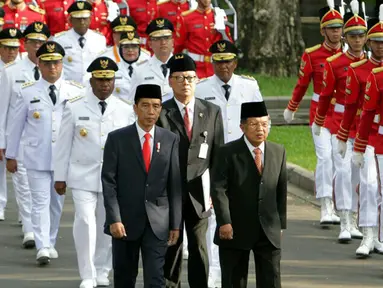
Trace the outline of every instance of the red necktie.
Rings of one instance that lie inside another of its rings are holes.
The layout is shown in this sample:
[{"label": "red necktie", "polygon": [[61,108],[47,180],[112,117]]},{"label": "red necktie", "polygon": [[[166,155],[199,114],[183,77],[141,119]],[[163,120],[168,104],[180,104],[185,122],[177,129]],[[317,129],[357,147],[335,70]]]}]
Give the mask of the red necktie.
[{"label": "red necktie", "polygon": [[142,150],[144,162],[146,168],[146,172],[150,171],[149,170],[151,158],[151,153],[150,140],[151,136],[150,133],[146,133],[144,137],[145,137],[145,141],[144,141]]},{"label": "red necktie", "polygon": [[184,110],[185,110],[184,119],[184,123],[188,138],[189,138],[189,142],[191,140],[192,132],[192,131],[189,115],[188,109],[185,105]]},{"label": "red necktie", "polygon": [[261,176],[262,174],[262,169],[263,171],[262,164],[262,152],[260,148],[256,148],[254,149],[255,157],[255,163],[258,170],[260,174]]}]

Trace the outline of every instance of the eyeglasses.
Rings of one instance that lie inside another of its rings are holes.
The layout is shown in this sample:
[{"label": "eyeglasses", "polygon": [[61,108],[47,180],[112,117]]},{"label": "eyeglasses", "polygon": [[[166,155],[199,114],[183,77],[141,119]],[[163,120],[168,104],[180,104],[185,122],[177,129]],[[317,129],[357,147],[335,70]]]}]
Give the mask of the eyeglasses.
[{"label": "eyeglasses", "polygon": [[156,41],[155,42],[163,40],[164,41],[168,41],[172,39],[172,36],[163,36],[161,37],[150,37],[151,42],[152,41]]},{"label": "eyeglasses", "polygon": [[251,129],[254,130],[259,127],[264,128],[268,128],[269,124],[269,122],[261,122],[253,123],[255,122],[251,122],[246,125]]},{"label": "eyeglasses", "polygon": [[176,80],[176,82],[180,83],[184,83],[185,79],[186,79],[188,83],[192,83],[196,81],[197,77],[195,76],[169,76],[172,78]]}]

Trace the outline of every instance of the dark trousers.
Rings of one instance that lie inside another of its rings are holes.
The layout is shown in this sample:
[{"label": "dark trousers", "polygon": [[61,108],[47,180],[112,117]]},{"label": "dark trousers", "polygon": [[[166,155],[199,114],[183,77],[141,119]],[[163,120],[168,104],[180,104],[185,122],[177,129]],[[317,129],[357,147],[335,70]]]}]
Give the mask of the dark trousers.
[{"label": "dark trousers", "polygon": [[167,248],[167,244],[166,240],[160,240],[156,237],[151,228],[149,222],[147,222],[143,235],[138,239],[134,241],[122,240],[113,238],[112,243],[114,277],[114,288],[134,288],[136,283],[136,278],[138,274],[139,255],[141,250],[143,266],[144,282],[144,288],[165,288],[165,281],[163,269],[165,261],[165,256]]},{"label": "dark trousers", "polygon": [[[188,280],[190,288],[208,288],[207,283],[208,281],[209,265],[206,240],[206,236],[208,225],[208,218],[200,219],[196,213],[190,199],[184,205],[183,209],[184,209],[183,215],[185,223],[186,232],[188,239],[188,250],[189,254],[188,263]],[[169,247],[167,250],[164,271],[165,269],[166,287],[171,288],[175,287],[180,288],[181,286],[182,263],[183,235],[181,230],[179,241],[175,246]]]},{"label": "dark trousers", "polygon": [[[256,271],[256,288],[281,288],[280,269],[281,251],[273,246],[262,232],[261,234],[263,234],[254,246],[252,250],[253,251]],[[248,279],[248,271],[250,250],[244,250],[219,247],[219,253],[220,259],[222,288],[246,288]]]}]

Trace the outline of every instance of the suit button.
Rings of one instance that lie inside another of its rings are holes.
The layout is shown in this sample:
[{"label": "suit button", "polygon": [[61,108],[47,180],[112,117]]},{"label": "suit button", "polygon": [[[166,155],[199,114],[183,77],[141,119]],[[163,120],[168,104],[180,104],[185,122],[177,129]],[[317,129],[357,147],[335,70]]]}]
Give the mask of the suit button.
[{"label": "suit button", "polygon": [[149,187],[149,184],[146,184],[146,187]]},{"label": "suit button", "polygon": [[145,200],[146,203],[149,201]]}]

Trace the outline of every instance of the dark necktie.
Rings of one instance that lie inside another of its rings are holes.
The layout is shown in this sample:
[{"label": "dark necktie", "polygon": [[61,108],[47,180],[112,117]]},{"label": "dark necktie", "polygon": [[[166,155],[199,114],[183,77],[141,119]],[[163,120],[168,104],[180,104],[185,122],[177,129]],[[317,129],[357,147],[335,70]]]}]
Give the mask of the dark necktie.
[{"label": "dark necktie", "polygon": [[129,76],[132,77],[133,72],[133,68],[130,64],[128,68],[129,72]]},{"label": "dark necktie", "polygon": [[101,107],[101,113],[104,114],[104,111],[105,113],[107,103],[104,101],[100,101],[99,104]]},{"label": "dark necktie", "polygon": [[162,70],[162,72],[165,78],[166,78],[167,74],[167,69],[168,69],[166,64],[162,64],[161,66]]},{"label": "dark necktie", "polygon": [[85,39],[82,35],[78,40],[80,47],[83,48],[85,43]]},{"label": "dark necktie", "polygon": [[51,85],[50,87],[49,85],[49,98],[50,96],[53,104],[54,105],[55,105],[57,100],[56,93],[55,94],[56,87],[55,85]]},{"label": "dark necktie", "polygon": [[151,159],[151,153],[150,140],[151,136],[150,133],[147,133],[143,136],[145,137],[145,141],[144,141],[142,150],[144,163],[145,164],[146,172],[150,171],[149,170]]},{"label": "dark necktie", "polygon": [[36,81],[40,79],[40,76],[39,69],[36,65],[34,68],[34,78]]},{"label": "dark necktie", "polygon": [[230,92],[229,90],[231,86],[227,84],[226,84],[222,86],[224,88],[225,92],[225,97],[227,101],[229,100]]}]

